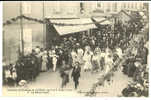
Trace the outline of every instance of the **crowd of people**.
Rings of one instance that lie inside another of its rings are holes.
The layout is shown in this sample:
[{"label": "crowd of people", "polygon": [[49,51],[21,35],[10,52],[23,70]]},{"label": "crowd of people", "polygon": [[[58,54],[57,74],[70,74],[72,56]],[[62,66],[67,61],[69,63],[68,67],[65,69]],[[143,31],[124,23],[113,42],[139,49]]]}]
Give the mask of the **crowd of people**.
[{"label": "crowd of people", "polygon": [[135,96],[133,97],[140,96],[148,96],[149,86],[149,74],[148,57],[148,46],[146,46],[148,42],[144,43],[141,38],[139,41],[137,38],[137,41],[132,41],[136,43],[132,43],[131,47],[128,48],[126,52],[127,52],[127,54],[125,58],[125,62],[123,64],[123,73],[127,75],[133,79],[133,83],[129,84],[124,90],[123,88],[123,92],[122,92],[124,96]]},{"label": "crowd of people", "polygon": [[[7,83],[12,86],[17,85],[19,85],[19,82],[23,80],[26,80],[27,82],[34,81],[37,76],[38,76],[40,72],[45,72],[49,70],[52,70],[54,73],[56,70],[60,70],[60,75],[62,79],[62,87],[68,83],[69,73],[66,73],[70,70],[73,69],[72,76],[75,83],[75,88],[77,88],[78,83],[79,85],[78,79],[80,76],[81,67],[83,66],[84,72],[89,71],[93,73],[94,72],[98,72],[104,70],[106,74],[110,70],[113,65],[114,59],[116,58],[115,55],[119,55],[117,56],[120,57],[122,56],[122,51],[120,48],[116,48],[113,52],[111,49],[107,48],[106,47],[105,52],[98,47],[96,47],[93,51],[90,46],[85,46],[85,48],[80,48],[80,46],[81,45],[77,44],[75,49],[70,50],[66,53],[67,52],[64,52],[62,48],[58,46],[54,46],[50,49],[46,49],[44,50],[38,46],[29,53],[30,52],[25,53],[24,56],[20,56],[18,60],[13,64],[7,65],[3,65],[4,75],[3,74],[4,79],[3,83]],[[77,70],[78,67],[78,72]],[[80,70],[79,68],[80,66]]]},{"label": "crowd of people", "polygon": [[[7,84],[10,86],[20,85],[23,79],[28,82],[34,81],[40,72],[45,72],[49,70],[53,72],[59,71],[62,82],[61,87],[63,88],[69,81],[69,73],[72,69],[72,75],[76,90],[78,88],[81,69],[84,69],[84,72],[89,72],[93,73],[100,72],[104,74],[104,75],[108,73],[116,64],[117,59],[120,59],[117,61],[125,61],[122,63],[123,69],[123,73],[133,78],[134,82],[136,82],[144,86],[144,82],[148,82],[148,66],[147,62],[148,52],[148,48],[144,46],[147,42],[143,37],[138,41],[134,41],[138,34],[134,35],[133,33],[139,32],[142,28],[136,28],[131,29],[131,26],[138,26],[136,25],[129,24],[125,26],[120,23],[116,23],[113,30],[111,25],[103,25],[101,29],[92,30],[91,34],[87,34],[87,32],[73,34],[62,37],[61,38],[59,43],[55,43],[49,47],[44,49],[38,46],[35,48],[28,51],[28,49],[24,55],[20,55],[17,61],[13,64],[7,65],[4,62],[3,67],[3,84]],[[128,93],[125,89],[123,93]]]}]

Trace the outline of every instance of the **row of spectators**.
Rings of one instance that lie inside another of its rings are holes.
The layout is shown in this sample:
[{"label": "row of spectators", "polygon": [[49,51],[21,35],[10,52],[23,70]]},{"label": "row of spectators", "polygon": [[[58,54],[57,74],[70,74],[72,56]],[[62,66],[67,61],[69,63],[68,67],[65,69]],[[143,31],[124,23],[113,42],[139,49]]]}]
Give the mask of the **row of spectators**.
[{"label": "row of spectators", "polygon": [[[148,57],[148,46],[145,45],[149,42],[147,41],[144,43],[142,40],[144,39],[138,39],[140,40],[136,39],[139,41],[135,41],[133,40],[134,43],[130,42],[133,44],[129,46],[126,51],[127,53],[126,57],[125,58],[125,62],[123,64],[123,73],[127,75],[133,79],[133,82],[128,85],[122,92],[123,96],[130,97],[135,97],[146,96],[146,97],[148,96],[149,86],[149,74]],[[137,37],[136,35],[135,39]]]},{"label": "row of spectators", "polygon": [[20,85],[19,84],[19,82],[22,80],[26,80],[27,82],[29,81],[33,81],[39,74],[41,70],[40,68],[41,64],[41,60],[40,62],[41,59],[39,59],[32,53],[24,56],[20,56],[17,61],[13,64],[7,65],[4,63],[3,64],[3,84],[6,85],[6,84],[10,86]]}]

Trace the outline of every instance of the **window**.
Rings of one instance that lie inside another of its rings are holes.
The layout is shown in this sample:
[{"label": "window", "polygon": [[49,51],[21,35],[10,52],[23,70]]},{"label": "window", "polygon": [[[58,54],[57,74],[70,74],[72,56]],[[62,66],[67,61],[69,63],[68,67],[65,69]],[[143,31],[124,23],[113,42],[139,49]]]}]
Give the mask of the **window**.
[{"label": "window", "polygon": [[83,13],[84,9],[84,5],[81,1],[80,6],[80,12]]},{"label": "window", "polygon": [[128,8],[130,8],[130,3],[127,3]]},{"label": "window", "polygon": [[117,10],[117,3],[115,3],[114,8],[115,13]]},{"label": "window", "polygon": [[22,10],[23,8],[22,13],[25,14],[30,14],[31,12],[31,5],[28,1],[28,4],[27,2],[23,2],[22,5]]},{"label": "window", "polygon": [[54,8],[55,6],[54,11],[55,9],[54,13],[56,14],[60,13],[60,3],[61,2],[57,1],[55,2],[54,3]]},{"label": "window", "polygon": [[131,6],[132,10],[134,7],[134,3],[132,3]]},{"label": "window", "polygon": [[126,7],[126,3],[124,3],[123,6],[124,10]]},{"label": "window", "polygon": [[137,9],[137,3],[135,3],[135,9]]},{"label": "window", "polygon": [[97,3],[97,7],[101,8],[102,7],[101,3]]}]

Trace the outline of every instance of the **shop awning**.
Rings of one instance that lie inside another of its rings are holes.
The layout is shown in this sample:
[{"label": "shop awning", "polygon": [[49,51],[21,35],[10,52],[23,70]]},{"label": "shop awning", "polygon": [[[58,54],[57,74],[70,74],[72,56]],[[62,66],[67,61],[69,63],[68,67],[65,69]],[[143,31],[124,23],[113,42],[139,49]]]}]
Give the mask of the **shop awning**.
[{"label": "shop awning", "polygon": [[91,29],[97,28],[93,22],[90,18],[80,18],[76,19],[50,19],[51,24],[52,23],[55,23],[54,26],[59,35],[64,35],[73,33],[85,31]]},{"label": "shop awning", "polygon": [[104,18],[98,18],[100,17],[96,18],[98,17],[94,18],[96,17],[92,18],[101,25],[106,25],[111,24],[111,21],[110,21],[103,17]]}]

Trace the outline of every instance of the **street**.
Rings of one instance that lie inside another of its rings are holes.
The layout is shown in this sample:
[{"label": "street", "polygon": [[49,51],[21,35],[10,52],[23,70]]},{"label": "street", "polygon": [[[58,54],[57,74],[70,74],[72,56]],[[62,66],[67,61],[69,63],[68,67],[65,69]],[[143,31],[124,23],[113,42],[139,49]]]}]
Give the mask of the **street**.
[{"label": "street", "polygon": [[[74,89],[74,85],[73,81],[71,77],[71,71],[70,73],[70,77],[69,82],[62,90],[61,86],[61,82],[62,80],[58,71],[54,72],[53,72],[50,70],[46,72],[41,72],[39,76],[35,79],[37,80],[31,82],[27,84],[27,87],[12,87],[14,88],[3,87],[3,94],[7,93],[8,96],[14,96],[12,95],[22,96],[26,95],[27,96],[46,96],[61,97],[65,96],[70,97],[84,97],[88,91],[92,88],[93,84],[97,82],[97,80],[100,76],[100,73],[98,73],[84,72],[82,68],[81,75],[79,82],[79,86],[77,90]],[[116,97],[121,95],[121,91],[126,87],[130,80],[131,82],[132,80],[132,79],[122,73],[121,70],[119,70],[114,73],[113,80],[110,85],[106,82],[105,82],[104,86],[98,86],[96,90],[97,94],[96,93],[96,97]],[[21,89],[26,89],[22,91]],[[17,91],[14,89],[18,89]],[[32,91],[33,89],[34,91],[34,92]]]},{"label": "street", "polygon": [[[85,92],[88,92],[91,88],[93,84],[94,83],[96,82],[98,77],[99,77],[99,73],[93,73],[93,74],[90,72],[84,72],[82,69],[81,76],[79,83],[80,83],[78,89],[76,90],[74,90],[74,85],[73,81],[70,76],[70,80],[66,87],[65,87],[62,92],[61,88],[61,78],[58,72],[59,71],[55,72],[50,71],[41,73],[34,82],[29,83],[28,86],[29,88],[33,88],[50,89],[54,91],[50,91],[49,95],[50,97],[52,93],[53,95],[51,96],[85,96]],[[125,75],[119,70],[120,71],[115,72],[114,76],[113,77],[113,81],[110,85],[107,83],[106,82],[104,86],[99,86],[96,91],[96,92],[100,92],[95,96],[100,96],[105,97],[105,96],[109,97],[113,96],[115,97],[121,95],[121,92],[123,88],[127,86],[128,82],[132,80]],[[81,91],[81,93],[78,93],[78,91]]]}]

